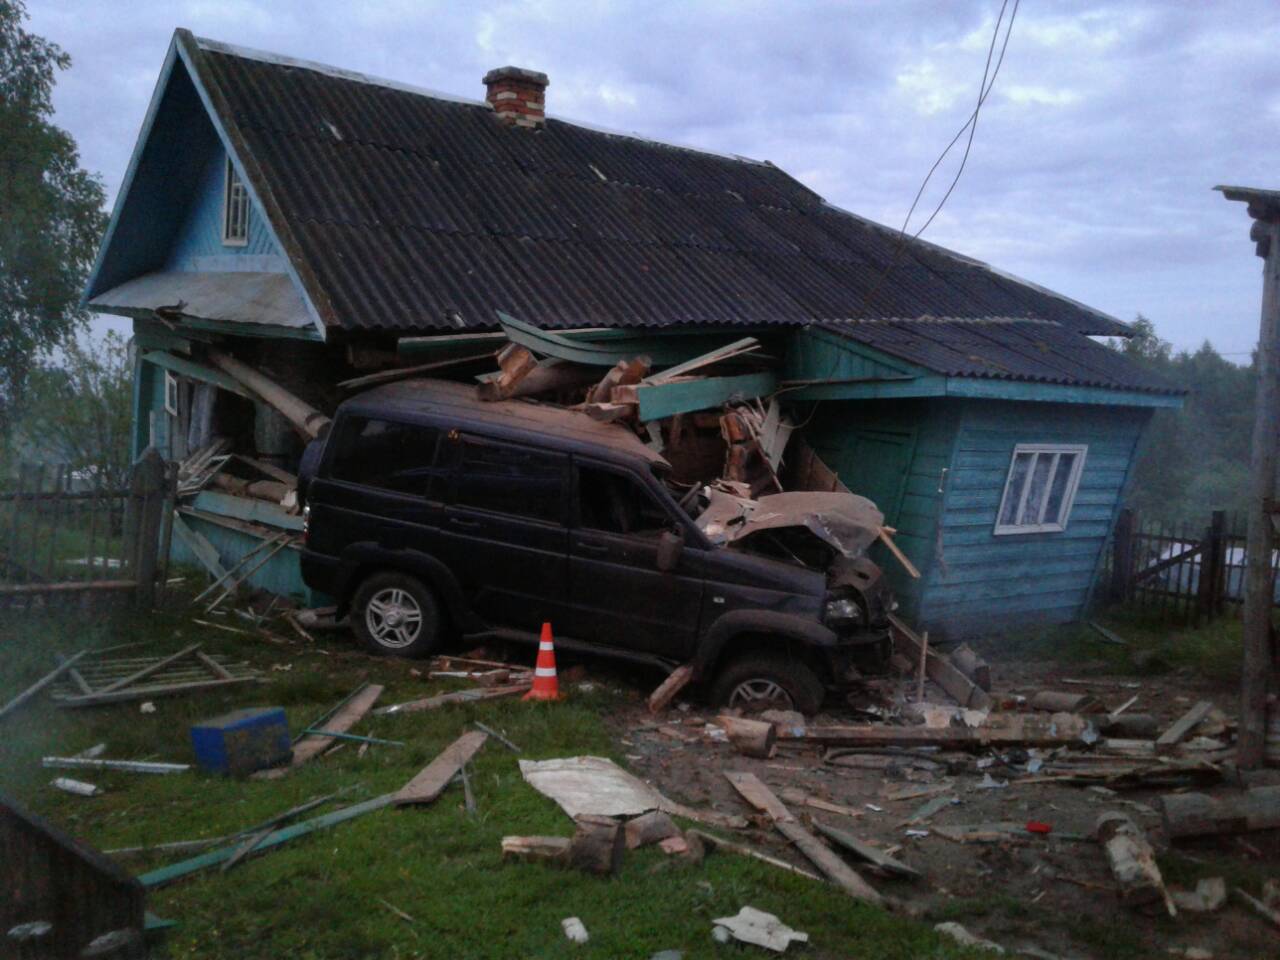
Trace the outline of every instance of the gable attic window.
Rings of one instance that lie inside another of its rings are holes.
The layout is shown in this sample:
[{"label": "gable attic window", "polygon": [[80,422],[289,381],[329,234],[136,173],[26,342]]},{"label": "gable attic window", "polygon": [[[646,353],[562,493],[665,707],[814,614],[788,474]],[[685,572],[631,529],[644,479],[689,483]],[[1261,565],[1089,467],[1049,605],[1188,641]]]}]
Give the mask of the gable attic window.
[{"label": "gable attic window", "polygon": [[1082,445],[1018,444],[1014,451],[994,531],[996,535],[1054,532],[1065,530],[1079,483],[1088,446]]},{"label": "gable attic window", "polygon": [[222,243],[228,246],[245,246],[248,241],[249,198],[245,187],[228,156],[226,163],[224,185]]}]

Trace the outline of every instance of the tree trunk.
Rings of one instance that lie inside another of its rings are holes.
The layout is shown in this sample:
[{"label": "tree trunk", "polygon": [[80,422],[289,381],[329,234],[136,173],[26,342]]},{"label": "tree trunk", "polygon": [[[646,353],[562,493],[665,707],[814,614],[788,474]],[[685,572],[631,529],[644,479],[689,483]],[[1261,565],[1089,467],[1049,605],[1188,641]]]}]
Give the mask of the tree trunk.
[{"label": "tree trunk", "polygon": [[720,716],[715,720],[726,732],[730,742],[738,752],[751,757],[766,759],[772,757],[775,751],[776,729],[772,723],[752,719],[727,716]]},{"label": "tree trunk", "polygon": [[626,848],[633,849],[655,843],[680,834],[680,829],[666,812],[654,810],[626,822],[624,829]]},{"label": "tree trunk", "polygon": [[621,864],[625,847],[624,832],[619,822],[611,818],[584,814],[576,819],[577,828],[569,848],[569,861],[571,865],[586,872],[601,875],[615,875]]},{"label": "tree trunk", "polygon": [[1250,789],[1230,796],[1214,797],[1198,793],[1170,794],[1162,797],[1164,832],[1170,838],[1203,835],[1236,833],[1280,827],[1280,785]]},{"label": "tree trunk", "polygon": [[1096,831],[1098,839],[1104,846],[1109,866],[1117,884],[1121,901],[1130,906],[1138,906],[1150,903],[1169,900],[1152,848],[1145,835],[1128,815],[1117,812],[1109,812],[1100,815]]}]

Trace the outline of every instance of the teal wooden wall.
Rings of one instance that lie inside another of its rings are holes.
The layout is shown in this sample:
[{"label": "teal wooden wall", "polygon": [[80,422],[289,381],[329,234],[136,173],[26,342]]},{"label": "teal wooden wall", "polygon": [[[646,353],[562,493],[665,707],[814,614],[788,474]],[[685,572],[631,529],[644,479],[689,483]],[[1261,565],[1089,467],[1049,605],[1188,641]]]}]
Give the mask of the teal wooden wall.
[{"label": "teal wooden wall", "polygon": [[226,153],[219,144],[210,148],[202,166],[198,183],[192,192],[180,227],[174,239],[165,268],[170,270],[203,271],[252,270],[262,272],[285,272],[284,262],[263,217],[251,200],[250,205],[247,245],[231,246],[222,244],[222,219]]},{"label": "teal wooden wall", "polygon": [[894,401],[826,401],[820,405],[804,434],[814,449],[852,491],[873,499],[885,514],[886,525],[897,528],[896,543],[925,576],[915,582],[881,545],[873,546],[872,557],[888,575],[906,617],[915,618],[933,562],[942,498],[938,491],[943,470],[950,466],[959,418],[959,403],[937,399],[907,399]]},{"label": "teal wooden wall", "polygon": [[[997,630],[1021,622],[1063,623],[1077,618],[1090,593],[1125,488],[1141,433],[1152,412],[1141,408],[961,400],[959,422],[944,500],[941,549],[926,575],[918,617],[923,624],[939,627],[952,634]],[[1020,443],[1088,444],[1088,449],[1078,491],[1066,528],[1062,532],[996,536],[992,532],[1015,444]]]},{"label": "teal wooden wall", "polygon": [[[308,605],[320,602],[302,582],[299,565],[299,551],[292,548],[286,548],[274,556],[249,577],[249,582],[254,587],[296,599]],[[221,524],[185,514],[182,520],[193,530],[204,536],[217,551],[225,569],[230,567],[262,541],[258,538]],[[178,536],[173,537],[170,556],[171,563],[198,569],[203,573],[204,568]],[[250,566],[256,558],[249,561]]]}]

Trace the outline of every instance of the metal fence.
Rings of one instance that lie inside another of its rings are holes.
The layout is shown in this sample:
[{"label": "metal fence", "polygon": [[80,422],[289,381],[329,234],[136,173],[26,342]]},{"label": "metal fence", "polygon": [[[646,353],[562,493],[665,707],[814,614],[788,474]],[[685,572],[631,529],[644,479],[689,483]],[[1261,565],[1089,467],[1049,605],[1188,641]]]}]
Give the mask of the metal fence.
[{"label": "metal fence", "polygon": [[59,594],[128,590],[140,594],[140,601],[151,604],[161,561],[161,548],[167,544],[166,502],[171,502],[175,472],[152,450],[135,464],[126,488],[107,488],[64,465],[23,464],[0,498],[0,602],[9,605]]},{"label": "metal fence", "polygon": [[[1216,510],[1205,525],[1177,524],[1143,518],[1126,509],[1120,513],[1108,554],[1105,575],[1110,599],[1168,619],[1198,624],[1218,615],[1235,615],[1242,609],[1246,559],[1244,517]],[[1273,551],[1271,562],[1273,581],[1273,604],[1280,605],[1275,585],[1276,572],[1280,567],[1280,551]]]}]

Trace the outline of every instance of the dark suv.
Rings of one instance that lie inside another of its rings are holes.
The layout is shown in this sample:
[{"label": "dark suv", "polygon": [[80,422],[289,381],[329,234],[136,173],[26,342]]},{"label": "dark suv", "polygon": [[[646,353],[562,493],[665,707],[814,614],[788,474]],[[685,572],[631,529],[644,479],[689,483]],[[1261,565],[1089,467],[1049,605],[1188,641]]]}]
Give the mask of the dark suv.
[{"label": "dark suv", "polygon": [[892,601],[875,565],[860,557],[820,570],[732,545],[716,545],[663,482],[668,463],[625,427],[597,422],[580,412],[523,401],[481,402],[471,385],[417,379],[373,389],[340,405],[327,437],[311,445],[304,458],[301,487],[306,521],[301,573],[308,585],[333,597],[370,650],[401,657],[433,653],[447,634],[535,643],[543,621],[553,624],[557,646],[666,669],[691,661],[717,704],[781,703],[811,714],[820,707],[825,691],[849,686],[863,668],[881,666],[891,652],[887,616]]}]

